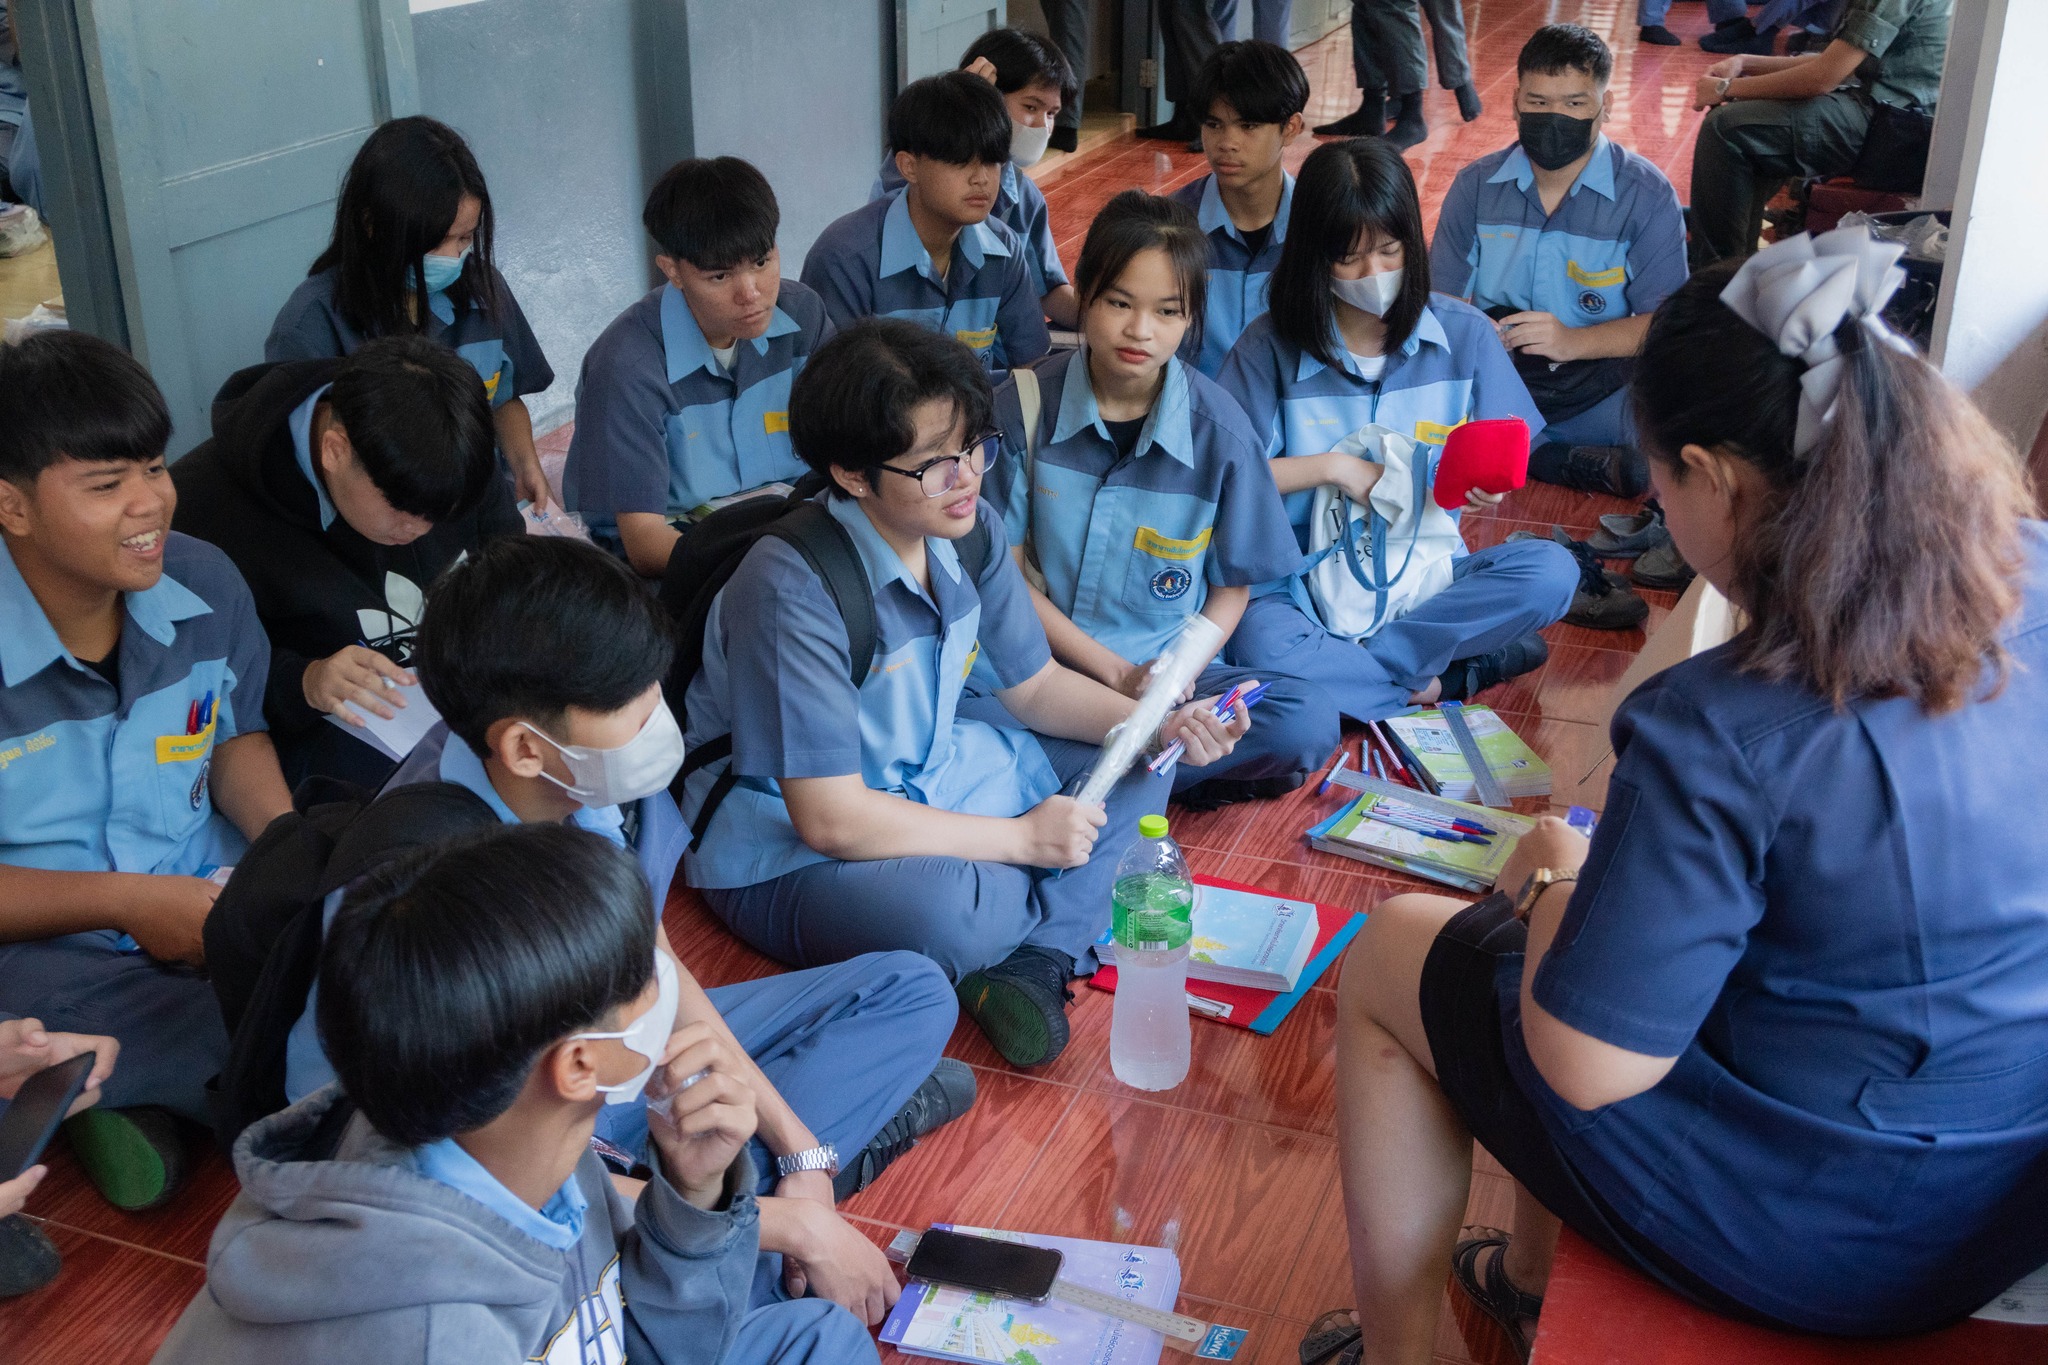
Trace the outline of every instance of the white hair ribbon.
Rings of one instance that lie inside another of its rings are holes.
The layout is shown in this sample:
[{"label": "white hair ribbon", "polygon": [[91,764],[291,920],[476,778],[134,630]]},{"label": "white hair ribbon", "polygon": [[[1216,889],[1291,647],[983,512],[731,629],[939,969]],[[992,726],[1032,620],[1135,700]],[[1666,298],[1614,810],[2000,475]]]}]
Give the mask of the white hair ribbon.
[{"label": "white hair ribbon", "polygon": [[1878,314],[1907,277],[1897,263],[1904,244],[1877,240],[1865,227],[1848,227],[1813,236],[1803,233],[1772,244],[1747,259],[1720,295],[1722,302],[1754,328],[1772,340],[1781,354],[1799,359],[1805,368],[1793,449],[1800,458],[1809,454],[1834,416],[1844,357],[1834,332],[1845,321],[1855,320],[1872,332],[1875,339],[1910,353],[1911,347],[1883,324]]}]

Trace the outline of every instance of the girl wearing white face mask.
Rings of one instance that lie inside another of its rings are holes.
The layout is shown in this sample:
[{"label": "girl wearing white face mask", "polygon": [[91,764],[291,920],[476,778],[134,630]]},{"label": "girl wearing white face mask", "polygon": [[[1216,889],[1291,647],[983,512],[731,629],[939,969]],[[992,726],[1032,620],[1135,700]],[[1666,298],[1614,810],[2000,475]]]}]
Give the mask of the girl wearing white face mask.
[{"label": "girl wearing white face mask", "polygon": [[[1468,304],[1430,291],[1427,243],[1413,178],[1398,153],[1379,139],[1324,144],[1308,157],[1297,179],[1287,240],[1271,281],[1269,312],[1248,326],[1218,374],[1274,454],[1270,467],[1305,550],[1315,489],[1333,486],[1358,506],[1370,499],[1383,467],[1333,447],[1371,425],[1382,426],[1412,441],[1431,478],[1450,429],[1474,419],[1520,417],[1537,431],[1544,424],[1488,319]],[[1442,698],[1461,699],[1541,665],[1548,653],[1536,630],[1561,618],[1571,605],[1580,572],[1568,552],[1549,542],[1514,542],[1454,558],[1450,583],[1359,642],[1326,629],[1300,580],[1268,585],[1254,599],[1225,653],[1231,664],[1309,679],[1327,690],[1345,714],[1365,721]],[[1502,499],[1473,489],[1464,508],[1487,512]]]}]

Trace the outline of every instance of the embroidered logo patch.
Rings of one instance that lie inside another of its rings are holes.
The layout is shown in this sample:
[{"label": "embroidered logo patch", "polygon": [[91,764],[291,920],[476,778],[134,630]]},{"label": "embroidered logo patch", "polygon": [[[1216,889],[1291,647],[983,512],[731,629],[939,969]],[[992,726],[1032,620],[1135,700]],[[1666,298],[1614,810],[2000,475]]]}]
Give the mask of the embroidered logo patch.
[{"label": "embroidered logo patch", "polygon": [[1180,598],[1188,592],[1193,582],[1192,574],[1185,568],[1178,566],[1172,566],[1158,570],[1150,579],[1150,590],[1155,597],[1164,601],[1172,601]]},{"label": "embroidered logo patch", "polygon": [[211,761],[209,756],[201,765],[199,772],[189,792],[189,802],[192,810],[199,811],[206,800]]},{"label": "embroidered logo patch", "polygon": [[1586,290],[1579,296],[1578,303],[1583,312],[1596,315],[1604,312],[1608,306],[1605,297],[1596,291]]}]

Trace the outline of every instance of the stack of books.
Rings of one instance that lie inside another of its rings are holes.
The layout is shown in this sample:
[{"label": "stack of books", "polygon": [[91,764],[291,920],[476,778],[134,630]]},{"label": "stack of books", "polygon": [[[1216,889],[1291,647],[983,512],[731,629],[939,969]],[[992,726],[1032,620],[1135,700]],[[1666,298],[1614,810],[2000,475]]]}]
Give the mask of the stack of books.
[{"label": "stack of books", "polygon": [[[1438,710],[1428,709],[1379,722],[1394,740],[1404,763],[1425,773],[1425,785],[1449,800],[1470,801],[1478,794],[1473,773]],[[1467,705],[1462,710],[1483,757],[1510,798],[1546,796],[1552,792],[1552,770],[1486,705]]]},{"label": "stack of books", "polygon": [[[1319,936],[1316,904],[1197,882],[1192,917],[1193,935],[1187,973],[1189,980],[1221,983],[1283,993],[1294,990]],[[1098,956],[1112,965],[1117,961],[1117,947],[1108,931],[1098,940]]]},{"label": "stack of books", "polygon": [[1519,838],[1533,828],[1534,820],[1503,811],[1435,797],[1399,785],[1370,778],[1349,779],[1362,793],[1356,801],[1306,831],[1313,848],[1473,892],[1488,891],[1508,861]]}]

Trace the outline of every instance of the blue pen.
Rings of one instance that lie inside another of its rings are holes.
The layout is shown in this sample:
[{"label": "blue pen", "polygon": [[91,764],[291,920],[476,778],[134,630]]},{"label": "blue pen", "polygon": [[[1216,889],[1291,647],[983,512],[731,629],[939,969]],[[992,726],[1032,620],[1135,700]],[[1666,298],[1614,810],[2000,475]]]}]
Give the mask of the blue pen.
[{"label": "blue pen", "polygon": [[1320,785],[1318,791],[1319,796],[1327,794],[1338,773],[1345,767],[1349,759],[1348,749],[1340,752],[1336,761]]},{"label": "blue pen", "polygon": [[1425,837],[1447,842],[1466,842],[1485,843],[1489,841],[1457,831],[1446,831],[1410,823],[1384,815],[1371,808],[1361,812],[1367,818],[1389,826]]},{"label": "blue pen", "polygon": [[1393,803],[1391,808],[1413,819],[1422,820],[1471,833],[1494,836],[1498,831],[1468,818],[1447,816],[1405,803]]},{"label": "blue pen", "polygon": [[[1241,701],[1248,710],[1260,700],[1267,686],[1262,682],[1256,686],[1244,691],[1234,687],[1220,699],[1212,709],[1212,713],[1217,719],[1226,721],[1231,718],[1234,704]],[[1164,749],[1159,756],[1148,764],[1148,771],[1155,774],[1163,771],[1185,753],[1185,743],[1176,739]]]},{"label": "blue pen", "polygon": [[211,691],[207,691],[202,702],[200,722],[202,730],[212,723],[215,703],[215,694]]}]

